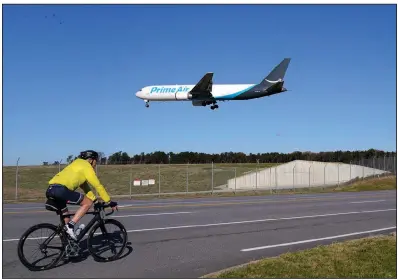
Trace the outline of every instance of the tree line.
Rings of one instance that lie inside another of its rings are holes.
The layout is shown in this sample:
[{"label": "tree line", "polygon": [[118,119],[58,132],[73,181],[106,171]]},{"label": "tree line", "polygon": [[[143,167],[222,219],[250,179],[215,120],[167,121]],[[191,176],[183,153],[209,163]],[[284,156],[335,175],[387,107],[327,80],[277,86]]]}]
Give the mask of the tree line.
[{"label": "tree line", "polygon": [[[396,152],[387,152],[380,150],[370,149],[362,151],[343,151],[309,152],[303,152],[297,151],[290,153],[281,153],[275,152],[267,153],[247,154],[240,152],[226,152],[215,154],[192,152],[187,151],[178,153],[158,151],[150,153],[142,153],[131,156],[129,156],[127,152],[119,151],[107,157],[102,152],[100,153],[101,159],[99,164],[184,164],[188,163],[193,164],[218,163],[283,163],[295,160],[307,160],[312,161],[335,162],[337,161],[346,163],[355,162],[365,159],[370,159],[376,157],[396,157]],[[67,159],[68,164],[74,159],[73,155],[69,155]]]}]

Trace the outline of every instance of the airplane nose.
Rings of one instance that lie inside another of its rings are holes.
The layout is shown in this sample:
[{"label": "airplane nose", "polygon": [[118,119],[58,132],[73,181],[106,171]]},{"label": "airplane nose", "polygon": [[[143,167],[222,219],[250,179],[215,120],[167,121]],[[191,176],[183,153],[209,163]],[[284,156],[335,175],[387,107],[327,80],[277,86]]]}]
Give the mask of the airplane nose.
[{"label": "airplane nose", "polygon": [[137,97],[142,99],[143,98],[143,94],[142,91],[138,91],[136,94],[136,98]]}]

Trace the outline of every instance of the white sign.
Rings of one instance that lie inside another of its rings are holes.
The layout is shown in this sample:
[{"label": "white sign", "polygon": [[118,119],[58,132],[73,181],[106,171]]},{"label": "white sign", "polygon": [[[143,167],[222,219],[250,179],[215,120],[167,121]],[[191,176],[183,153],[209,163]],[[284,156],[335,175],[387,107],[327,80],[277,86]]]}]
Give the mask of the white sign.
[{"label": "white sign", "polygon": [[134,180],[134,186],[140,186],[141,181],[139,180]]},{"label": "white sign", "polygon": [[149,179],[148,182],[149,180],[149,185],[154,185],[155,184],[155,180],[153,179]]},{"label": "white sign", "polygon": [[142,180],[142,186],[148,186],[148,180]]}]

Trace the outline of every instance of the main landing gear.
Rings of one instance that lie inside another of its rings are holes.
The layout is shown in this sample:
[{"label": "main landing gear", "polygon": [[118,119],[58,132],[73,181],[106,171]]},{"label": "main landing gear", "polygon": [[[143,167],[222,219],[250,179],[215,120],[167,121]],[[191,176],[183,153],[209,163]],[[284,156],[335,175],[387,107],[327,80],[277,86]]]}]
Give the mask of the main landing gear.
[{"label": "main landing gear", "polygon": [[148,109],[149,105],[149,101],[146,100],[145,103],[145,107],[147,107]]},{"label": "main landing gear", "polygon": [[203,101],[202,104],[202,106],[206,106],[212,104],[213,104],[210,108],[211,110],[218,109],[219,107],[216,103],[216,101]]}]

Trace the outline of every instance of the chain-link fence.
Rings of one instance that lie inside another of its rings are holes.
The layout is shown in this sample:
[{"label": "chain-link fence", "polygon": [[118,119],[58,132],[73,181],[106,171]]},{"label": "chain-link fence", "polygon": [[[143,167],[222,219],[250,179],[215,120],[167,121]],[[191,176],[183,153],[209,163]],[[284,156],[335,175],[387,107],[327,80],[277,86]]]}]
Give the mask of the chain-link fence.
[{"label": "chain-link fence", "polygon": [[[234,193],[248,191],[266,191],[270,193],[277,193],[285,191],[293,191],[312,190],[316,188],[325,188],[333,186],[341,186],[370,177],[381,177],[389,175],[396,175],[396,157],[376,157],[348,163],[305,161],[294,161],[276,165],[270,164],[169,164],[97,165],[96,172],[101,182],[112,197],[124,197],[129,198],[143,196],[151,196],[201,194],[213,194],[227,192]],[[50,179],[66,165],[60,163],[56,165],[40,166],[25,166],[3,167],[3,196],[5,200],[36,199],[44,198],[44,194]]]}]

